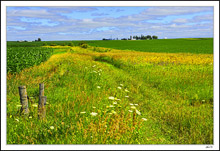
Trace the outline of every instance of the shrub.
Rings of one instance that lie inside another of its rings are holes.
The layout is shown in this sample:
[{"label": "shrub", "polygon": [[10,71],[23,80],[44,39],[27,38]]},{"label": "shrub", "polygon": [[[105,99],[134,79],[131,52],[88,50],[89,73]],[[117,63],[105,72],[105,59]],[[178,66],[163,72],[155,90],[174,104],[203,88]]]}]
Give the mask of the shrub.
[{"label": "shrub", "polygon": [[56,46],[58,44],[52,43],[51,42],[50,46]]},{"label": "shrub", "polygon": [[71,42],[67,44],[69,45],[68,46],[74,47],[73,46],[75,45]]},{"label": "shrub", "polygon": [[43,44],[43,46],[47,46],[48,45],[45,41]]}]

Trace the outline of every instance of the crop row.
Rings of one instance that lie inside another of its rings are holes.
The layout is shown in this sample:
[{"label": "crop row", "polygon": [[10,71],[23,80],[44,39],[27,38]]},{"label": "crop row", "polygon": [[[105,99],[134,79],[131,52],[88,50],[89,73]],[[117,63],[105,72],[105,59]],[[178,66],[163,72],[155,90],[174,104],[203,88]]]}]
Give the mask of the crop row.
[{"label": "crop row", "polygon": [[19,72],[24,69],[35,65],[39,65],[42,62],[46,61],[53,53],[53,49],[49,48],[31,47],[27,48],[29,47],[11,47],[7,48],[7,73],[14,73]]}]

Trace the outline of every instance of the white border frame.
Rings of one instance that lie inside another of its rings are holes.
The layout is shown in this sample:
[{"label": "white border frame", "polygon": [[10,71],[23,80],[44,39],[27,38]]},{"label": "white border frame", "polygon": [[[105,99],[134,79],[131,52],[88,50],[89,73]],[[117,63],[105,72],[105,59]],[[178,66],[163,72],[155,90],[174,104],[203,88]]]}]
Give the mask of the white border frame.
[{"label": "white border frame", "polygon": [[[46,148],[54,150],[98,150],[152,150],[154,149],[161,150],[219,150],[219,88],[219,1],[157,1],[97,1],[1,1],[1,84],[1,120],[1,149],[6,150],[45,150]],[[33,145],[6,145],[6,91],[6,6],[213,6],[214,8],[214,131],[214,145]]]}]

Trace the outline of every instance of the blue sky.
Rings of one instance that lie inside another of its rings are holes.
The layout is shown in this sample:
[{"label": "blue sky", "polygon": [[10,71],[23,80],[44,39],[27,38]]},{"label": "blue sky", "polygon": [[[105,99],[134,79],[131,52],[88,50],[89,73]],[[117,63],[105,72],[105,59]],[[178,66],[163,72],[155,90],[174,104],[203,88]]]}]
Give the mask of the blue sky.
[{"label": "blue sky", "polygon": [[43,40],[47,41],[56,40],[100,40],[103,38],[127,38],[131,35],[156,35],[160,38],[168,37],[169,38],[181,38],[204,37],[213,37],[213,7],[169,7],[162,7],[157,6],[153,7],[7,7],[7,41],[26,40],[34,40],[39,37]]}]

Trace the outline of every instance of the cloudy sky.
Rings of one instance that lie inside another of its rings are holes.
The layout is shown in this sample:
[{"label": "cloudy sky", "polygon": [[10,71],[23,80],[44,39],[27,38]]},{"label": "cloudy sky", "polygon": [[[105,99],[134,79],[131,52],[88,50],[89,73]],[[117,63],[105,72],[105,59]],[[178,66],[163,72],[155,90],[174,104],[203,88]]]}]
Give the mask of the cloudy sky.
[{"label": "cloudy sky", "polygon": [[34,40],[40,37],[43,41],[58,40],[100,40],[103,38],[127,38],[131,35],[156,35],[160,38],[168,37],[169,38],[179,38],[202,37],[213,37],[213,7],[155,7],[7,7],[7,41],[26,40]]}]

